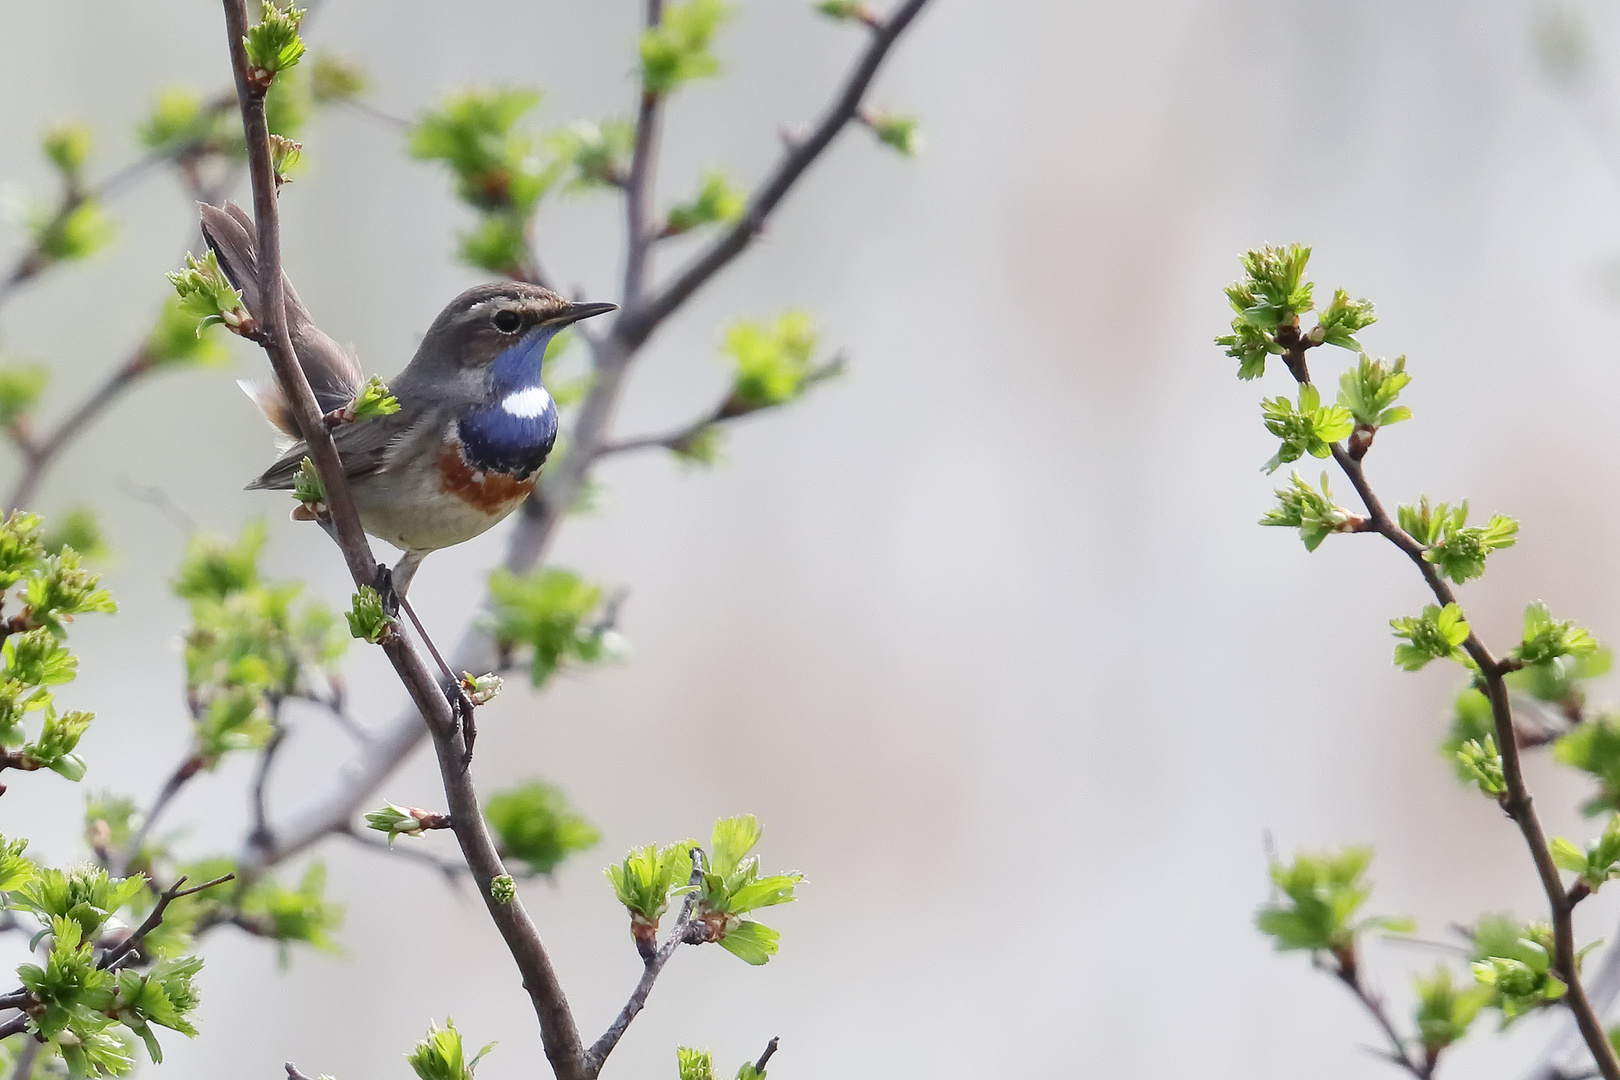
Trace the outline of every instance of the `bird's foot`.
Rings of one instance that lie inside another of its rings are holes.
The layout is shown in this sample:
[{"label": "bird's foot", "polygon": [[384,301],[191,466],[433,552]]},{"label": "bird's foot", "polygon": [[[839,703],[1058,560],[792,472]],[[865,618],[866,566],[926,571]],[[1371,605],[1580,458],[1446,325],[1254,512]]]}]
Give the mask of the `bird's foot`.
[{"label": "bird's foot", "polygon": [[400,611],[401,597],[395,586],[393,572],[386,564],[378,563],[374,587],[380,597],[385,611],[390,618],[397,617]]},{"label": "bird's foot", "polygon": [[461,762],[463,769],[470,765],[477,732],[474,716],[476,705],[464,687],[459,682],[445,687],[445,692],[449,702],[452,714],[460,726],[464,743],[464,750]]}]

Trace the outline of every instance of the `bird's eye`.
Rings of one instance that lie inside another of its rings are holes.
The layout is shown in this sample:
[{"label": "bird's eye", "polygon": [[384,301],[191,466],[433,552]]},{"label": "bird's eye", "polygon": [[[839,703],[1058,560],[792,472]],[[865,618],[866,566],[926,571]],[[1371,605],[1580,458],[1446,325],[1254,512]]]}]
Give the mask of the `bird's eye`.
[{"label": "bird's eye", "polygon": [[493,323],[496,329],[503,334],[512,334],[517,332],[523,324],[523,319],[518,312],[509,309],[500,311],[494,315]]}]

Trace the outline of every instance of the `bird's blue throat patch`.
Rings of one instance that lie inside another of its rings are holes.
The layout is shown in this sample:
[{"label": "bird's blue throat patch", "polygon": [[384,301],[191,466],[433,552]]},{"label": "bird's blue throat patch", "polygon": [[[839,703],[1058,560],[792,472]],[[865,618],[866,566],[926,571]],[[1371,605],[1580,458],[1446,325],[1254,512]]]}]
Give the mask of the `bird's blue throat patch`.
[{"label": "bird's blue throat patch", "polygon": [[460,419],[456,427],[467,460],[481,470],[526,477],[542,466],[554,445],[559,427],[555,404],[541,383],[542,359],[556,330],[543,329],[532,333],[497,356],[490,369],[490,393],[485,402]]}]

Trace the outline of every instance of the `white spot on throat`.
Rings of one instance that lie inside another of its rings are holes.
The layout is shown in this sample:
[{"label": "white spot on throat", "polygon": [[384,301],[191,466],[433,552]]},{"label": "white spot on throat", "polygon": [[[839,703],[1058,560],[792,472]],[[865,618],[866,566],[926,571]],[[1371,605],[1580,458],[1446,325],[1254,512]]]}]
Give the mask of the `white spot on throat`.
[{"label": "white spot on throat", "polygon": [[517,391],[504,398],[501,404],[503,410],[510,415],[518,418],[529,419],[540,417],[553,402],[549,394],[542,386],[536,385]]}]

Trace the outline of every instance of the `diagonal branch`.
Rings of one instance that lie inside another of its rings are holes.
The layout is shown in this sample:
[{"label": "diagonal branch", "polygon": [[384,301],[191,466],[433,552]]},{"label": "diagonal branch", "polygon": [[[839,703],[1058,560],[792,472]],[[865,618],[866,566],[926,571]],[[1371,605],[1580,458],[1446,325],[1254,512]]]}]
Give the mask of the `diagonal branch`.
[{"label": "diagonal branch", "polygon": [[[656,163],[663,118],[664,94],[643,87],[636,124],[631,162],[624,186],[626,213],[626,259],[622,306],[627,308],[639,302],[643,294],[651,251],[658,235],[652,224]],[[662,20],[663,0],[645,0],[645,25],[649,30],[659,26]]]},{"label": "diagonal branch", "polygon": [[[228,45],[249,154],[263,310],[258,340],[266,350],[323,483],[336,537],[355,585],[373,584],[379,567],[365,537],[336,446],[291,345],[286,319],[276,190],[265,117],[264,90],[250,79],[244,44],[246,21],[244,0],[223,0]],[[394,634],[381,645],[432,736],[456,834],[489,911],[519,969],[537,1015],[547,1055],[559,1080],[583,1079],[583,1051],[569,1006],[537,931],[519,901],[499,902],[491,895],[490,884],[506,873],[481,813],[465,753],[467,748],[446,695],[403,635]]]}]

